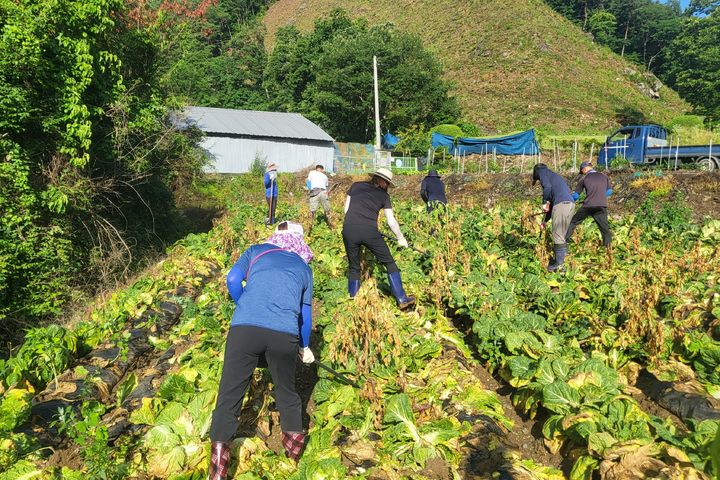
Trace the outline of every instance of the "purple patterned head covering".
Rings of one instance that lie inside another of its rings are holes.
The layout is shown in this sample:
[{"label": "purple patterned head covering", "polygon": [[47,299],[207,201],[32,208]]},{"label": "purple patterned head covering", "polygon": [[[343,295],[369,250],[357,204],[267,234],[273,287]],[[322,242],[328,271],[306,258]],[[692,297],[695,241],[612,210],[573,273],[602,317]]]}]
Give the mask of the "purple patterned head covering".
[{"label": "purple patterned head covering", "polygon": [[313,257],[313,253],[309,247],[305,242],[303,236],[303,230],[301,225],[288,222],[288,230],[276,230],[274,234],[263,243],[275,245],[283,249],[299,255],[306,263],[310,263]]}]

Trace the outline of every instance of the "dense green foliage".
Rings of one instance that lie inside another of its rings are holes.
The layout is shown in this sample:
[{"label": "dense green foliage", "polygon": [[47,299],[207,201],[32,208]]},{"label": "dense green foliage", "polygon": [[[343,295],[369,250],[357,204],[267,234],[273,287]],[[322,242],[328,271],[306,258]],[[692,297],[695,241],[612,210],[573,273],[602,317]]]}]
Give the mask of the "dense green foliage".
[{"label": "dense green foliage", "polygon": [[681,95],[694,105],[697,112],[716,121],[720,120],[720,9],[716,9],[712,14],[704,18],[692,18],[687,20],[679,34],[668,47],[668,56],[672,61],[667,69],[667,79]]},{"label": "dense green foliage", "polygon": [[0,3],[0,211],[0,322],[6,327],[5,319],[22,320],[56,314],[75,286],[94,288],[127,271],[142,252],[163,247],[164,240],[178,236],[171,191],[199,171],[202,159],[192,150],[194,138],[174,132],[166,118],[169,103],[158,89],[157,60],[161,53],[159,42],[151,29],[139,28],[129,19],[124,2],[113,0],[77,1],[73,0],[16,2],[7,0]]},{"label": "dense green foliage", "polygon": [[378,58],[381,122],[384,129],[395,131],[419,123],[433,124],[455,120],[459,113],[457,105],[448,95],[449,85],[441,79],[441,65],[423,47],[419,38],[399,31],[389,25],[371,27],[364,21],[352,21],[344,12],[336,10],[328,17],[317,21],[312,32],[303,35],[294,26],[280,30],[266,70],[265,85],[269,93],[271,107],[283,110],[299,111],[318,123],[339,141],[366,141],[374,137],[373,100],[373,54]]},{"label": "dense green foliage", "polygon": [[664,2],[649,0],[545,0],[548,4],[567,17],[577,22],[599,42],[653,72],[666,82],[694,107],[697,113],[708,116],[712,121],[720,120],[720,100],[717,93],[720,89],[720,78],[718,74],[720,63],[720,15],[719,2],[711,0],[693,0],[683,13],[678,0]]},{"label": "dense green foliage", "polygon": [[[267,102],[267,97],[262,85],[266,56],[263,38],[263,31],[258,16],[263,10],[266,0],[218,0],[207,5],[206,9],[190,17],[171,18],[167,20],[160,39],[165,53],[161,61],[161,82],[164,88],[195,105],[229,108],[263,109]],[[143,11],[143,15],[151,15],[155,10]]]}]

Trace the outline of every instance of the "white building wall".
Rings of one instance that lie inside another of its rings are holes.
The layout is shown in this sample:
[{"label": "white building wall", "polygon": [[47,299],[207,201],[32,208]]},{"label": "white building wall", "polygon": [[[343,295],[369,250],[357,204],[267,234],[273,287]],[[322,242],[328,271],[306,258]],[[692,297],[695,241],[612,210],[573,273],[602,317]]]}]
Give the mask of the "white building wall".
[{"label": "white building wall", "polygon": [[333,143],[284,139],[247,138],[229,137],[213,137],[207,136],[201,141],[201,146],[208,151],[214,160],[206,168],[206,172],[223,173],[245,173],[249,171],[256,155],[260,155],[267,163],[277,163],[281,172],[291,172],[298,171],[316,164],[322,164],[327,171],[332,171],[333,166],[334,148]]}]

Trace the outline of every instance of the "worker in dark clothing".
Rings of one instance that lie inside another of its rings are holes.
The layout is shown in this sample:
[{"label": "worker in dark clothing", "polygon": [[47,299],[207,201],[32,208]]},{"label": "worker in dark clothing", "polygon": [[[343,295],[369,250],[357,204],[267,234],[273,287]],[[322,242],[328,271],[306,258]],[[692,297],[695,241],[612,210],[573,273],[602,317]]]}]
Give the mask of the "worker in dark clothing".
[{"label": "worker in dark clothing", "polygon": [[271,225],[275,223],[275,212],[277,204],[278,194],[277,172],[278,167],[275,163],[271,163],[267,168],[264,177],[264,183],[266,200],[268,204],[269,213],[265,223],[267,225]]},{"label": "worker in dark clothing", "polygon": [[394,216],[388,189],[392,184],[392,172],[385,168],[380,168],[373,174],[369,182],[354,182],[347,193],[344,210],[345,214],[342,235],[349,264],[348,277],[348,292],[351,298],[356,295],[360,287],[360,250],[363,245],[372,252],[380,263],[385,265],[392,293],[401,309],[410,308],[415,302],[415,297],[406,295],[403,287],[400,272],[387,245],[378,229],[378,213],[383,209],[389,227],[396,236],[399,246],[408,247],[408,243],[401,231],[398,223]]},{"label": "worker in dark clothing", "polygon": [[580,166],[580,170],[583,175],[572,194],[573,199],[577,201],[581,193],[585,190],[586,195],[585,199],[580,209],[574,215],[570,223],[566,236],[566,241],[570,240],[577,226],[583,222],[587,217],[592,217],[601,232],[602,239],[604,247],[609,248],[612,240],[612,235],[609,224],[607,212],[607,199],[613,192],[609,178],[604,174],[593,169],[591,162],[583,162]]},{"label": "worker in dark clothing", "polygon": [[312,259],[312,253],[303,240],[302,226],[284,221],[265,243],[251,246],[243,253],[227,275],[227,288],[236,306],[227,337],[221,378],[210,430],[211,448],[209,480],[226,480],[230,461],[230,443],[239,425],[238,419],[246,391],[259,360],[264,357],[272,376],[276,404],[279,411],[283,445],[288,456],[297,461],[302,453],[306,437],[302,422],[302,401],[295,388],[295,370],[298,357],[305,364],[314,363],[314,356],[309,347],[312,318],[313,274],[307,263]]},{"label": "worker in dark clothing", "polygon": [[554,258],[547,267],[547,271],[555,271],[563,268],[564,263],[567,252],[566,233],[573,215],[575,205],[566,181],[558,174],[552,171],[544,164],[540,163],[533,168],[533,186],[538,180],[543,188],[542,206],[545,216],[543,227],[548,220],[552,219],[552,236],[554,247]]},{"label": "worker in dark clothing", "polygon": [[422,181],[420,189],[420,196],[426,203],[427,211],[430,212],[439,207],[445,207],[447,203],[444,184],[436,170],[432,169]]}]

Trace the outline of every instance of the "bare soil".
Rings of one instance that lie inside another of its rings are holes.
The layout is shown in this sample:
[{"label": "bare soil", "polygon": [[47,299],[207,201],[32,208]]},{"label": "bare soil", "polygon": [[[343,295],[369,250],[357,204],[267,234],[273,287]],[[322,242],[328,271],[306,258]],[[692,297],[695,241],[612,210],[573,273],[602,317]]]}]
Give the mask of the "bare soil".
[{"label": "bare soil", "polygon": [[[676,194],[680,194],[690,208],[694,219],[699,220],[707,217],[720,219],[720,172],[672,171],[665,171],[659,174],[649,169],[636,172],[619,171],[609,173],[614,192],[609,201],[609,214],[614,215],[632,213],[644,202],[650,192],[654,192],[659,200],[670,199]],[[489,208],[509,202],[521,200],[540,201],[541,191],[539,184],[532,186],[531,174],[499,174],[450,174],[443,177],[449,202],[467,206],[477,206]],[[397,186],[390,192],[393,199],[400,199],[421,202],[419,195],[420,183],[424,177],[421,173],[412,175],[396,175],[393,180]],[[331,197],[343,197],[353,182],[367,179],[368,175],[334,175],[331,180]],[[308,170],[296,173],[293,185],[289,186],[294,195],[302,194],[304,183]],[[580,177],[566,174],[565,177],[572,190]],[[668,186],[670,191],[663,195],[661,191]]]}]

